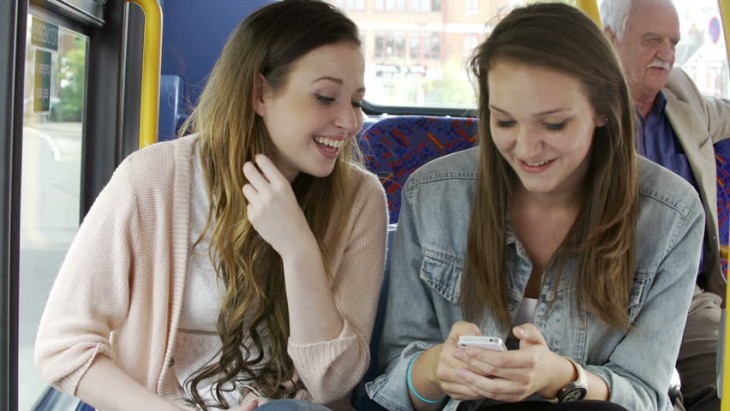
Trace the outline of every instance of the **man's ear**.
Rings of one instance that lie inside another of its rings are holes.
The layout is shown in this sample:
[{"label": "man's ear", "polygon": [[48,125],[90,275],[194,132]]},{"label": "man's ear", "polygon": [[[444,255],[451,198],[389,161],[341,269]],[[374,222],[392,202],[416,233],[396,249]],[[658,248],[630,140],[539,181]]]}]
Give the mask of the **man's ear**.
[{"label": "man's ear", "polygon": [[260,73],[256,77],[254,88],[254,104],[255,110],[258,115],[263,116],[266,112],[266,97],[268,89],[268,84],[265,77]]}]

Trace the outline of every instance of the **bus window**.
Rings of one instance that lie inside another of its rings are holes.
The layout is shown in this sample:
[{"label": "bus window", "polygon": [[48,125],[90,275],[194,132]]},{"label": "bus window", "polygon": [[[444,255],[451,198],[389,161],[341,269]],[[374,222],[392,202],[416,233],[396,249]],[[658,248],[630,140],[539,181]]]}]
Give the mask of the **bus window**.
[{"label": "bus window", "polygon": [[490,26],[489,22],[509,7],[512,1],[504,0],[443,1],[439,0],[384,0],[368,1],[346,0],[329,0],[341,9],[360,26],[366,65],[367,101],[373,104],[383,106],[436,107],[447,108],[476,108],[474,90],[467,76],[466,65],[471,50],[483,40]]},{"label": "bus window", "polygon": [[675,2],[680,20],[681,41],[677,46],[676,65],[680,66],[694,81],[701,93],[711,96],[725,98],[730,98],[730,76],[718,0],[684,0]]},{"label": "bus window", "polygon": [[69,245],[79,226],[83,119],[86,70],[89,40],[87,36],[35,15],[28,15],[24,87],[22,158],[20,242],[20,265],[19,348],[18,362],[19,410],[30,409],[46,387],[33,363],[33,348],[38,324],[49,292]]}]

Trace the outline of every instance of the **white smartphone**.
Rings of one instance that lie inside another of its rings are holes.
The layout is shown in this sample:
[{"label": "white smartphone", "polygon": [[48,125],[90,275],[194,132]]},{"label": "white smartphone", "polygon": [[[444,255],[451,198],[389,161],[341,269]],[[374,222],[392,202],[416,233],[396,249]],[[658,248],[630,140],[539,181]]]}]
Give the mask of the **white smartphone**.
[{"label": "white smartphone", "polygon": [[502,339],[498,337],[480,336],[461,336],[458,341],[458,345],[464,347],[468,346],[475,347],[483,348],[495,351],[507,351],[507,350]]}]

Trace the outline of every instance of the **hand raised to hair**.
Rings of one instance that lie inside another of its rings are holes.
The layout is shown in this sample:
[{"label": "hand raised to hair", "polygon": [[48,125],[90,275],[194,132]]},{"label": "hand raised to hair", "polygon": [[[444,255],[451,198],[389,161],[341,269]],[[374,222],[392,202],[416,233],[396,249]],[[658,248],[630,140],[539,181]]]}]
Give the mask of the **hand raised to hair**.
[{"label": "hand raised to hair", "polygon": [[311,230],[294,194],[291,184],[282,174],[271,160],[264,155],[260,154],[255,157],[255,162],[246,162],[243,167],[244,175],[249,182],[241,189],[248,202],[247,211],[248,218],[254,228],[264,240],[270,244],[283,258],[290,253],[300,252],[302,245],[316,244]]},{"label": "hand raised to hair", "polygon": [[520,350],[501,352],[473,347],[468,347],[456,354],[457,358],[467,363],[467,367],[457,372],[457,377],[481,397],[508,402],[520,401],[536,393],[542,394],[549,398],[553,393],[545,393],[540,391],[546,390],[554,373],[556,362],[564,360],[549,349],[540,330],[534,324],[523,324],[513,329],[513,333],[520,341]]}]

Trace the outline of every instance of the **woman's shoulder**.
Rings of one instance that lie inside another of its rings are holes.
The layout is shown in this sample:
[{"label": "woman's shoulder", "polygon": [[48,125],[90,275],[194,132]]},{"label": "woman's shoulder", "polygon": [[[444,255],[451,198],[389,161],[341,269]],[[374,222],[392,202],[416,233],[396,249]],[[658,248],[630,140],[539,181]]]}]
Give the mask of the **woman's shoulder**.
[{"label": "woman's shoulder", "polygon": [[[197,135],[191,135],[172,140],[164,141],[145,147],[133,152],[127,156],[118,167],[126,167],[135,170],[139,173],[154,173],[158,171],[164,174],[165,169],[175,165],[176,160],[183,158],[190,158],[193,154],[193,149],[197,140]],[[151,174],[147,177],[154,177],[156,174]]]},{"label": "woman's shoulder", "polygon": [[183,152],[192,153],[194,145],[197,140],[197,135],[189,135],[170,140],[159,142],[132,152],[125,158],[124,162],[130,162],[135,163],[135,166],[143,166],[147,164],[153,165],[158,161],[173,161],[176,154]]},{"label": "woman's shoulder", "polygon": [[118,168],[118,173],[126,173],[135,184],[140,183],[149,183],[173,178],[178,167],[182,166],[187,168],[192,162],[188,161],[193,155],[193,149],[198,136],[190,135],[167,141],[159,142],[131,153],[125,158]]},{"label": "woman's shoulder", "polygon": [[378,176],[360,164],[351,164],[350,181],[350,186],[354,188],[356,192],[364,192],[370,195],[380,192],[385,195],[383,187]]},{"label": "woman's shoulder", "polygon": [[452,153],[433,159],[417,169],[412,173],[408,180],[410,186],[438,180],[449,180],[453,179],[476,180],[478,172],[478,168],[480,157],[479,146]]},{"label": "woman's shoulder", "polygon": [[655,207],[667,207],[685,216],[697,210],[702,210],[700,199],[696,189],[682,177],[667,169],[653,162],[642,157],[639,157],[639,192],[644,204],[648,201],[650,206]]}]

